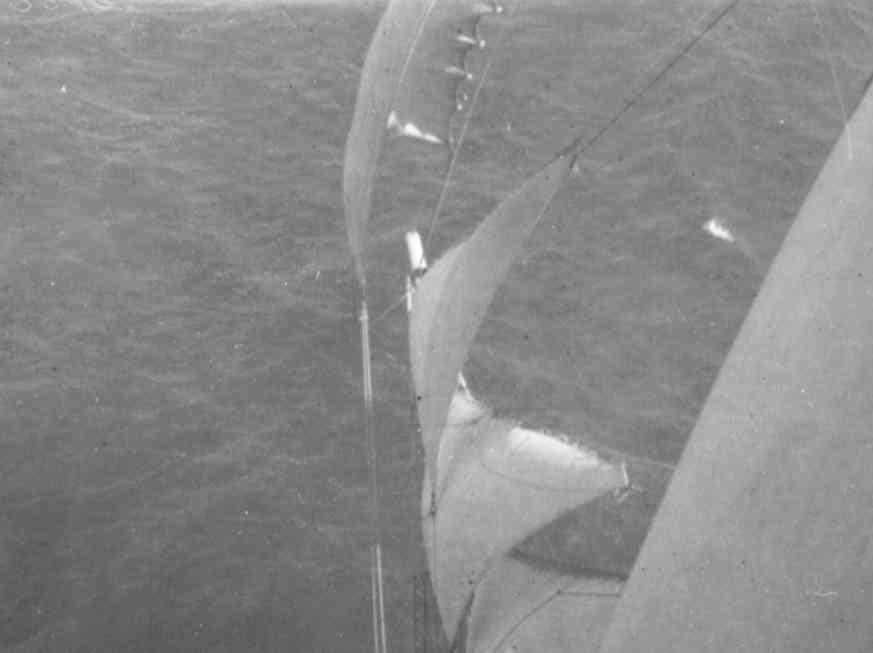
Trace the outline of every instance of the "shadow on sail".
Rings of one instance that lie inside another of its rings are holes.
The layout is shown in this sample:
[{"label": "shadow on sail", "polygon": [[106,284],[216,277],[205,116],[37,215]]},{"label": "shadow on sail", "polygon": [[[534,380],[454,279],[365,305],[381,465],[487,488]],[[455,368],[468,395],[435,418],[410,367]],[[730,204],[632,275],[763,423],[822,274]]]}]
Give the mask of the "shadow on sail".
[{"label": "shadow on sail", "polygon": [[478,653],[505,651],[536,651],[540,653],[559,653],[574,651],[581,653],[596,652],[625,582],[618,577],[579,574],[517,555],[503,556],[487,574],[478,587],[471,606],[466,650]]}]

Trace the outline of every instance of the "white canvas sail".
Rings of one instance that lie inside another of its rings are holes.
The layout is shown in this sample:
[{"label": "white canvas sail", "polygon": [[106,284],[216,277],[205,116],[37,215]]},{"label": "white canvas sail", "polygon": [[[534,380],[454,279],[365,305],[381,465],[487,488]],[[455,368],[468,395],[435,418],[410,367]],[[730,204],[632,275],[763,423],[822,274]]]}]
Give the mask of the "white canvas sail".
[{"label": "white canvas sail", "polygon": [[423,530],[433,585],[444,626],[449,636],[453,638],[468,602],[487,571],[524,538],[562,514],[605,493],[626,486],[627,480],[623,466],[609,464],[590,452],[579,449],[543,433],[522,428],[507,420],[494,419],[486,416],[474,423],[447,427],[446,437],[464,439],[453,451],[454,455],[445,461],[447,481],[436,505],[432,505],[432,489],[426,485],[423,491]]},{"label": "white canvas sail", "polygon": [[497,419],[458,386],[457,379],[484,314],[526,238],[545,211],[572,163],[572,156],[562,155],[525,183],[482,222],[470,238],[448,251],[418,282],[410,317],[410,350],[419,416],[427,461],[422,503],[424,540],[439,610],[449,639],[454,638],[469,600],[488,570],[523,539],[563,513],[612,490],[628,486],[625,466],[610,464],[591,452],[507,420]]},{"label": "white canvas sail", "polygon": [[475,334],[495,293],[528,235],[542,215],[563,181],[572,162],[570,157],[563,156],[556,159],[511,195],[485,220],[468,240],[445,253],[429,270],[418,286],[410,319],[410,356],[428,472],[433,480],[438,478],[435,472],[439,442],[460,372]]},{"label": "white canvas sail", "polygon": [[603,653],[669,653],[693,651],[766,651],[772,653],[823,652],[857,653],[873,651],[873,353],[873,90],[868,89],[809,193],[724,364],[694,430],[620,602],[601,649]]},{"label": "white canvas sail", "polygon": [[477,25],[481,17],[503,11],[498,4],[481,0],[392,0],[385,9],[370,45],[361,73],[352,122],[346,143],[343,173],[343,193],[347,233],[358,279],[365,286],[365,253],[374,181],[386,136],[392,133],[451,148],[452,140],[453,116],[465,108],[464,93],[458,89],[473,76],[466,67],[467,52],[484,46],[478,38]]},{"label": "white canvas sail", "polygon": [[623,581],[615,577],[575,574],[552,565],[546,565],[518,556],[503,556],[478,586],[471,606],[466,649],[469,653],[496,653],[506,651],[535,651],[539,653],[596,653],[623,587]]}]

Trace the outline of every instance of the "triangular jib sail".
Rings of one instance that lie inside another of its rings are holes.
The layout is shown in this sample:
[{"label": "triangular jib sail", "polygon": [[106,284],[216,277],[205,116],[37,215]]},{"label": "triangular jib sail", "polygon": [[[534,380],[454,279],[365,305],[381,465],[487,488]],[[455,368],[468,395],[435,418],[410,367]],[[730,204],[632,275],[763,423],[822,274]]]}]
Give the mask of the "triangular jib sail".
[{"label": "triangular jib sail", "polygon": [[558,158],[506,199],[477,229],[469,239],[446,252],[418,283],[410,319],[410,356],[428,472],[434,480],[439,441],[460,372],[475,334],[497,289],[502,282],[530,232],[542,216],[567,175],[571,161],[567,155]]},{"label": "triangular jib sail", "polygon": [[[458,378],[476,332],[495,293],[534,226],[544,214],[574,161],[572,154],[563,154],[527,181],[482,222],[470,238],[446,252],[416,284],[410,319],[410,354],[426,460],[426,473],[422,499],[424,541],[439,609],[448,638],[454,640],[466,607],[482,579],[515,545],[563,513],[594,499],[604,493],[628,487],[625,466],[609,464],[595,454],[535,430],[527,429],[509,420],[497,419],[462,386],[458,387]],[[511,615],[497,616],[487,610],[488,602],[475,612],[477,618],[498,620],[498,632],[516,627]],[[411,237],[410,256],[414,266],[420,247]],[[471,632],[482,632],[476,623],[471,624]]]}]

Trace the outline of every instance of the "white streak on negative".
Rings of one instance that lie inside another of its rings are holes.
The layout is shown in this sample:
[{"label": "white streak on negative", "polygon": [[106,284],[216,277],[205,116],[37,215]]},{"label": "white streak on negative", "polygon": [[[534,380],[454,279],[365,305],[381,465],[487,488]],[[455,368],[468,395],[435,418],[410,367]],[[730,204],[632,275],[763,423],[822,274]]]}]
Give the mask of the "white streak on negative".
[{"label": "white streak on negative", "polygon": [[396,112],[392,110],[389,114],[386,127],[395,134],[412,138],[435,144],[445,144],[443,140],[438,136],[431,132],[424,131],[415,124],[411,122],[401,123]]},{"label": "white streak on negative", "polygon": [[714,217],[709,220],[703,225],[703,229],[714,237],[731,243],[735,243],[735,238],[725,223],[720,218]]}]

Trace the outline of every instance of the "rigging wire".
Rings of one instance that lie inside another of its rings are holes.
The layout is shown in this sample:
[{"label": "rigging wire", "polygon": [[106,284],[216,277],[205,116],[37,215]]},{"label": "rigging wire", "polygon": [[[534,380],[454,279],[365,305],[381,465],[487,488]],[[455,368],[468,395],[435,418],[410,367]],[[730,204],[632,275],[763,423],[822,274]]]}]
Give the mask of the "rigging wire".
[{"label": "rigging wire", "polygon": [[[370,490],[370,514],[372,534],[371,555],[371,593],[374,649],[375,653],[387,653],[386,622],[384,604],[384,585],[380,536],[380,506],[377,477],[377,463],[375,441],[370,339],[370,323],[366,298],[366,286],[362,283],[360,316],[365,428]],[[632,96],[613,117],[588,139],[578,138],[564,151],[576,158],[594,144],[648,93],[711,29],[739,4],[740,0],[731,0],[707,18],[697,32],[642,89]],[[490,59],[485,65],[478,81],[456,145],[454,146],[444,182],[428,227],[424,249],[425,253],[438,223],[447,192],[475,106],[491,65]],[[399,299],[377,317],[376,322],[380,320],[403,301]],[[505,29],[502,24],[496,41],[501,42]]]},{"label": "rigging wire", "polygon": [[[424,252],[428,251],[429,245],[436,228],[447,193],[451,179],[461,151],[461,147],[471,120],[474,108],[491,66],[491,59],[486,62],[472,97],[469,110],[461,128],[456,145],[453,149],[446,175],[426,233],[424,244]],[[502,37],[503,31],[501,27],[501,35],[498,40]]]},{"label": "rigging wire", "polygon": [[[478,80],[472,96],[456,142],[452,147],[451,157],[438,199],[428,226],[424,241],[424,253],[428,251],[431,239],[436,229],[451,179],[460,156],[462,146],[481,92],[483,88],[493,60],[488,58]],[[494,41],[493,49],[497,49],[502,42],[506,32],[506,21],[498,21],[498,31]],[[503,13],[503,8],[499,3],[493,2],[494,13]]]},{"label": "rigging wire", "polygon": [[818,10],[814,2],[809,2],[815,16],[821,39],[830,71],[835,93],[840,109],[843,127],[846,133],[847,156],[850,161],[853,157],[853,151],[851,133],[849,130],[849,117],[847,112],[846,105],[841,88],[831,47],[824,25]]},{"label": "rigging wire", "polygon": [[[695,35],[670,57],[667,62],[649,82],[629,99],[595,134],[586,140],[580,136],[564,149],[564,153],[570,153],[577,157],[591,147],[629,111],[636,106],[649,91],[710,31],[739,4],[741,0],[730,0],[726,4],[716,9],[701,21],[702,27],[691,33]],[[424,251],[428,252],[428,246],[436,229],[457,162],[462,144],[472,117],[474,108],[492,63],[490,59],[485,65],[473,94],[467,116],[464,122],[452,154],[436,205],[430,220],[424,243]],[[390,305],[377,315],[373,321],[374,325],[380,323],[406,300],[405,290],[393,300]],[[505,26],[501,25],[501,29],[497,38],[498,43],[503,38]]]},{"label": "rigging wire", "polygon": [[703,26],[685,45],[676,52],[660,70],[644,87],[625,102],[621,109],[592,136],[586,140],[581,136],[563,151],[576,158],[593,145],[631,109],[636,106],[639,102],[685,55],[731,11],[738,5],[741,0],[731,0],[720,8],[715,10],[702,22]]},{"label": "rigging wire", "polygon": [[365,284],[361,284],[361,304],[359,316],[362,358],[362,370],[365,440],[366,440],[369,488],[369,503],[371,538],[371,605],[373,624],[374,653],[387,653],[387,648],[384,603],[384,582],[381,557],[381,539],[380,534],[381,518],[375,438],[373,392],[371,361],[372,361],[369,315],[367,305]]},{"label": "rigging wire", "polygon": [[387,316],[401,305],[407,301],[407,291],[400,294],[381,312],[373,319],[371,324],[375,326],[381,323]]},{"label": "rigging wire", "polygon": [[[366,291],[366,281],[361,279],[361,307],[359,316],[362,348],[362,362],[364,415],[367,449],[372,539],[371,570],[374,653],[387,653],[386,622],[384,608],[384,584],[381,560],[380,515],[380,504],[377,479],[378,471],[375,441],[370,339]],[[460,132],[457,146],[453,148],[447,174],[431,221],[428,239],[433,232],[443,202],[447,193],[448,183],[454,169],[462,142],[465,137],[473,110],[485,80],[490,64],[490,60],[486,65],[476,85],[472,99]],[[377,321],[395,306],[393,305],[378,317]],[[493,8],[495,13],[500,13],[499,5],[495,4]],[[501,40],[503,33],[501,28],[497,41]],[[423,27],[423,23],[419,27],[419,34]]]}]

